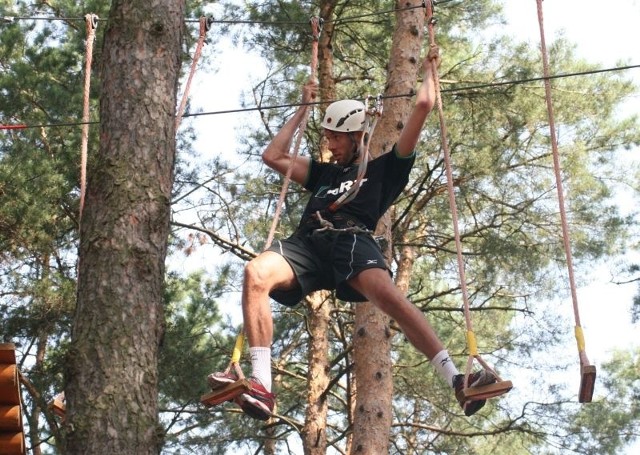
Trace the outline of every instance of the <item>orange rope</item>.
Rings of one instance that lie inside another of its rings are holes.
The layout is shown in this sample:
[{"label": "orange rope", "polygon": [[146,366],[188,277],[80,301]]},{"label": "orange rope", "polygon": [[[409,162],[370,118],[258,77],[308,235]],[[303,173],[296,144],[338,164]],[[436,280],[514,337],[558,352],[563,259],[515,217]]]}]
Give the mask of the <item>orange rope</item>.
[{"label": "orange rope", "polygon": [[79,223],[81,221],[86,192],[86,174],[88,147],[89,124],[90,110],[90,86],[93,46],[98,20],[98,16],[94,14],[87,14],[85,17],[87,34],[86,45],[85,79],[84,80],[82,128],[81,135],[81,158],[80,181]]},{"label": "orange rope", "polygon": [[[447,139],[447,131],[442,102],[440,87],[440,82],[438,73],[437,62],[433,61],[433,71],[436,96],[436,103],[438,110],[441,132],[442,147],[444,156],[449,201],[452,217],[460,283],[464,306],[464,313],[467,333],[466,334],[467,342],[469,353],[465,377],[465,384],[467,384],[474,358],[487,370],[493,373],[500,380],[497,374],[479,355],[470,315],[470,309],[464,264],[458,222],[458,218],[453,181],[453,177],[450,154]],[[434,26],[435,26],[435,20],[433,16],[433,6],[431,1],[426,1],[426,11],[430,46],[436,46]]]},{"label": "orange rope", "polygon": [[[280,194],[276,209],[265,246],[265,251],[271,244],[275,234],[275,230],[278,224],[281,211],[290,180],[294,162],[298,154],[299,149],[307,122],[309,109],[306,105],[304,115],[299,128],[291,161],[288,167]],[[318,58],[318,42],[322,19],[315,17],[310,20],[313,34],[310,81],[315,81]],[[239,364],[244,342],[244,332],[242,327],[240,327],[233,353],[229,364],[226,370],[227,374],[233,368],[240,379],[245,377]]]},{"label": "orange rope", "polygon": [[185,85],[185,89],[180,103],[176,117],[175,126],[176,132],[180,124],[184,113],[193,77],[194,76],[197,63],[201,55],[204,45],[207,32],[209,28],[209,23],[207,18],[203,16],[199,19],[200,28],[199,37],[187,81]]},{"label": "orange rope", "polygon": [[565,253],[576,327],[576,336],[579,354],[581,361],[585,364],[589,363],[586,355],[580,320],[577,293],[573,269],[573,263],[571,250],[570,237],[565,209],[564,194],[561,173],[561,168],[558,150],[554,117],[551,95],[551,88],[549,76],[549,66],[544,31],[543,21],[542,0],[537,0],[537,6],[541,43],[541,48],[543,63],[545,95],[548,114],[555,176],[561,221],[564,249]]},{"label": "orange rope", "polygon": [[[291,160],[289,164],[281,190],[273,219],[264,249],[269,248],[274,238],[276,229],[278,224],[282,208],[289,184],[294,163],[299,153],[299,150],[306,126],[310,109],[306,105],[304,115],[299,127]],[[321,19],[317,17],[313,17],[310,21],[313,36],[312,47],[312,53],[310,67],[310,74],[309,81],[316,81],[316,70],[318,62],[318,44],[321,25]]]}]

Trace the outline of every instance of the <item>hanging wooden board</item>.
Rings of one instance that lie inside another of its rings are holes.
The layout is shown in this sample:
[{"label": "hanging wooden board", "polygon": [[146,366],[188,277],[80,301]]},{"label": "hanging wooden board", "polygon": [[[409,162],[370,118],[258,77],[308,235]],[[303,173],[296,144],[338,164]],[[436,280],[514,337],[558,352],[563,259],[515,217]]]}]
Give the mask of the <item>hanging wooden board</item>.
[{"label": "hanging wooden board", "polygon": [[594,391],[596,378],[596,367],[593,365],[581,365],[581,379],[579,391],[579,403],[591,403]]},{"label": "hanging wooden board", "polygon": [[251,390],[251,385],[247,379],[240,379],[240,380],[204,395],[201,398],[201,403],[208,407],[214,406],[232,400],[243,393]]},{"label": "hanging wooden board", "polygon": [[498,382],[478,387],[466,388],[463,390],[463,394],[465,401],[470,400],[490,399],[499,396],[508,392],[514,387],[511,381],[500,381]]}]

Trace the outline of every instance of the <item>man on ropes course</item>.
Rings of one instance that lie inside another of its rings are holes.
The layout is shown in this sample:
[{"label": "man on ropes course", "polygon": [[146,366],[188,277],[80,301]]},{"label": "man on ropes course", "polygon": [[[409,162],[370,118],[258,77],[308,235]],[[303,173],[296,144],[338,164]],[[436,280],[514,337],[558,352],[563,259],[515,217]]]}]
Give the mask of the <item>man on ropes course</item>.
[{"label": "man on ropes course", "polygon": [[[286,239],[277,241],[245,266],[242,301],[244,331],[249,343],[252,371],[249,380],[250,388],[233,400],[250,416],[262,420],[270,418],[275,405],[275,396],[271,391],[271,350],[273,326],[269,297],[286,306],[295,306],[310,292],[323,289],[335,290],[339,299],[353,302],[370,301],[395,321],[412,344],[427,357],[442,377],[454,390],[465,415],[471,416],[484,406],[485,399],[466,399],[462,393],[465,379],[453,363],[443,344],[421,311],[395,286],[381,250],[371,235],[378,221],[406,186],[416,155],[415,149],[422,128],[436,101],[434,76],[439,60],[438,47],[432,46],[423,64],[424,79],[417,92],[415,105],[393,149],[368,162],[365,176],[357,176],[360,165],[368,152],[363,145],[367,112],[365,104],[355,100],[342,100],[328,105],[322,126],[335,163],[321,163],[310,158],[289,154],[295,131],[305,119],[306,107],[316,96],[317,84],[307,83],[302,90],[302,105],[275,136],[262,154],[263,162],[284,176],[288,171],[292,180],[312,193],[295,234]],[[497,381],[495,374],[486,368],[470,374],[467,384],[468,388],[480,387]],[[208,381],[213,390],[236,382],[238,378],[233,371],[209,374]],[[340,198],[350,191],[353,199]]]}]

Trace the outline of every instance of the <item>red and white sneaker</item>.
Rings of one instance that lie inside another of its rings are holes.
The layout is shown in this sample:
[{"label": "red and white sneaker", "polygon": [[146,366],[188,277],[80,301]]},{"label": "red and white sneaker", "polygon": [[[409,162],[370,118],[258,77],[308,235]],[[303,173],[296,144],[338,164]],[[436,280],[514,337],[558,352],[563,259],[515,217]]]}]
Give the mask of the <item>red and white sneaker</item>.
[{"label": "red and white sneaker", "polygon": [[[471,416],[481,409],[486,403],[486,399],[474,400],[465,400],[463,392],[465,375],[463,374],[457,374],[453,380],[453,387],[460,405],[466,416]],[[495,383],[497,380],[496,376],[492,373],[486,370],[481,370],[470,374],[468,388],[478,387]]]},{"label": "red and white sneaker", "polygon": [[216,390],[221,388],[227,385],[234,383],[239,379],[235,373],[231,372],[215,372],[210,374],[207,378],[208,383],[211,389]]},{"label": "red and white sneaker", "polygon": [[242,408],[243,412],[249,416],[256,419],[266,421],[271,417],[275,406],[275,395],[265,389],[258,379],[252,377],[248,379],[251,389],[234,399],[235,403]]}]

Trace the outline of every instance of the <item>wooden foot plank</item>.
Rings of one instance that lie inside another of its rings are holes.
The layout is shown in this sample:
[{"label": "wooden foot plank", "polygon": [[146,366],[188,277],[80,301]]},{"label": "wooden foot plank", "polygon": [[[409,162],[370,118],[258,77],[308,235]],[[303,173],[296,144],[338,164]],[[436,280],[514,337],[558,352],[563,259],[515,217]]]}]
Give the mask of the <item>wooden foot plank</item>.
[{"label": "wooden foot plank", "polygon": [[476,400],[493,398],[509,392],[513,387],[512,381],[500,381],[495,383],[482,386],[466,388],[462,390],[465,400]]},{"label": "wooden foot plank", "polygon": [[596,378],[596,367],[592,365],[582,365],[581,368],[581,379],[579,393],[579,403],[591,403],[594,391]]},{"label": "wooden foot plank", "polygon": [[53,400],[49,405],[54,414],[61,418],[64,418],[66,413],[66,405],[64,401],[60,396],[56,396]]},{"label": "wooden foot plank", "polygon": [[200,401],[206,406],[211,407],[231,400],[244,392],[251,390],[250,382],[246,379],[242,379],[233,383],[213,391],[202,396]]}]

